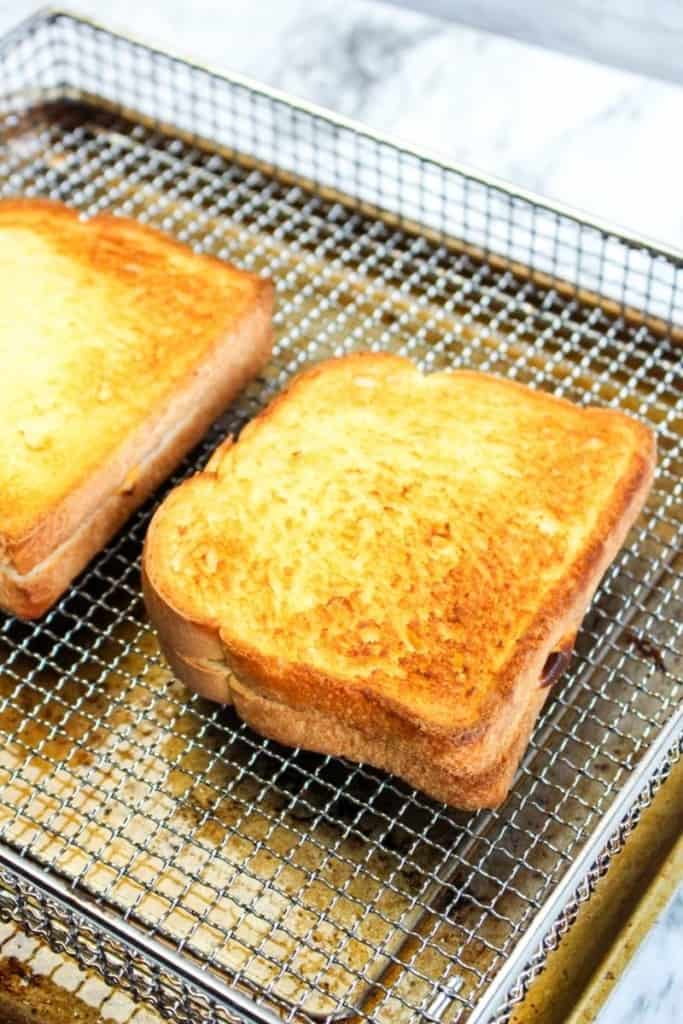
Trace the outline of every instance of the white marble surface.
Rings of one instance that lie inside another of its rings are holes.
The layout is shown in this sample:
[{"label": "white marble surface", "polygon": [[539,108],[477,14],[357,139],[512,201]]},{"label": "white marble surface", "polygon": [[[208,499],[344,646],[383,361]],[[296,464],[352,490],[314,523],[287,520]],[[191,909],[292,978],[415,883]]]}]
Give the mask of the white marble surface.
[{"label": "white marble surface", "polygon": [[683,4],[678,0],[565,0],[561,3],[549,3],[545,0],[497,0],[493,3],[483,3],[479,0],[390,0],[398,5],[413,10],[420,10],[526,42],[667,80],[683,83]]},{"label": "white marble surface", "polygon": [[[683,191],[681,187],[683,88],[640,77],[381,4],[327,0],[198,0],[190,6],[181,0],[141,0],[137,4],[106,0],[73,0],[78,9],[158,41],[163,46],[191,53],[216,66],[237,70],[406,138],[412,143],[436,148],[452,159],[472,164],[517,184],[584,209],[617,224],[683,248]],[[0,0],[0,30],[36,6],[29,0]]]},{"label": "white marble surface", "polygon": [[[683,248],[682,139],[683,89],[592,64],[380,4],[331,0],[230,0],[196,0],[190,5],[180,0],[141,0],[135,4],[105,0],[80,0],[79,10],[219,67],[240,71],[430,148],[624,226]],[[598,1024],[682,1021],[683,1017],[683,887],[647,940],[602,1013]],[[25,0],[0,0],[0,32],[35,8]]]},{"label": "white marble surface", "polygon": [[669,905],[638,950],[633,960],[616,986],[598,1017],[597,1024],[680,1024],[683,1019],[683,886],[681,886]]}]

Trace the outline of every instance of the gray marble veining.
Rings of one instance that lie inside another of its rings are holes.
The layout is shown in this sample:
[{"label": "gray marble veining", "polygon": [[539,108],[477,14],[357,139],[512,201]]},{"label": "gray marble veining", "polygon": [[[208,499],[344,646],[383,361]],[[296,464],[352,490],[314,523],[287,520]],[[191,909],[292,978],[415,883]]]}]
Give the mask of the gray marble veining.
[{"label": "gray marble veining", "polygon": [[683,1019],[683,889],[682,885],[641,946],[597,1018],[597,1024],[680,1024]]},{"label": "gray marble veining", "polygon": [[544,0],[498,0],[494,3],[482,3],[478,0],[391,0],[407,9],[417,9],[513,38],[576,56],[593,59],[614,66],[683,84],[683,5],[677,0],[566,0],[562,3],[549,3]]},{"label": "gray marble veining", "polygon": [[[180,0],[141,0],[135,4],[108,0],[78,0],[80,11],[223,69],[239,71],[424,146],[637,231],[683,248],[683,190],[681,186],[683,89],[584,62],[404,10],[352,0],[342,4],[332,0],[248,0],[196,0],[190,5]],[[599,1024],[672,1024],[683,1020],[683,887],[640,951],[599,1017]],[[0,32],[35,8],[26,0],[0,0]]]},{"label": "gray marble veining", "polygon": [[[398,8],[352,0],[342,4],[332,0],[265,0],[261,2],[198,0],[190,6],[179,0],[142,0],[137,4],[97,0],[80,0],[78,6],[86,13],[113,22],[169,48],[196,55],[216,67],[236,70],[405,138],[412,144],[434,148],[451,159],[469,164],[643,234],[683,248],[683,192],[681,181],[683,88],[564,56]],[[0,30],[34,7],[28,0],[0,0]]]}]

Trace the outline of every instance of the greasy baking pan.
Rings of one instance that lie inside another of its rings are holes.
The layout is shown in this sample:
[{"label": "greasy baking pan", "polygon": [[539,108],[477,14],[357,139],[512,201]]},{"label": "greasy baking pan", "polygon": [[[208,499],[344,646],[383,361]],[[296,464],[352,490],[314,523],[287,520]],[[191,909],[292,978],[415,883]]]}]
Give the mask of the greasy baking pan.
[{"label": "greasy baking pan", "polygon": [[464,365],[489,370],[582,402],[619,406],[657,429],[660,466],[648,506],[604,582],[581,632],[571,670],[547,704],[509,799],[498,812],[456,813],[372,769],[281,747],[256,736],[232,714],[188,694],[168,673],[145,619],[139,588],[139,554],[152,503],[139,513],[44,620],[32,625],[5,617],[0,625],[0,912],[181,1021],[345,1018],[377,1021],[478,1020],[505,1015],[566,929],[599,875],[678,755],[683,720],[681,639],[683,507],[683,371],[678,343],[683,315],[683,257],[397,144],[240,79],[225,78],[62,12],[47,12],[24,23],[0,44],[0,189],[3,194],[53,196],[88,214],[107,209],[156,225],[195,247],[272,276],[278,286],[277,341],[273,359],[175,478],[202,465],[218,437],[239,429],[301,366],[361,347],[406,353],[426,370]]}]

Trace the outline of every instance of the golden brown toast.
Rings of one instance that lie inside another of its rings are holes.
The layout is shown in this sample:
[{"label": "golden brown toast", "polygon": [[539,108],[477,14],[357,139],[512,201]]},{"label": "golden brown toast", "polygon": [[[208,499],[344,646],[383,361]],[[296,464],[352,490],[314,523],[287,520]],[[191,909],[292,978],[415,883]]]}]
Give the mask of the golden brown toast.
[{"label": "golden brown toast", "polygon": [[48,608],[93,555],[198,439],[239,389],[265,364],[271,350],[271,283],[211,258],[196,254],[162,234],[130,220],[101,214],[85,222],[62,204],[32,199],[0,201],[0,415],[4,454],[0,464],[0,606],[23,617],[37,616]]},{"label": "golden brown toast", "polygon": [[420,375],[407,359],[369,353],[328,362],[302,375],[232,442],[219,446],[205,470],[175,489],[156,512],[149,529],[143,559],[143,582],[148,609],[171,665],[179,677],[211,699],[230,703],[255,729],[282,742],[365,761],[398,774],[431,795],[465,808],[497,805],[504,799],[553,676],[564,666],[557,653],[569,649],[594,592],[646,498],[655,465],[655,440],[645,425],[617,411],[582,407],[476,371]]}]

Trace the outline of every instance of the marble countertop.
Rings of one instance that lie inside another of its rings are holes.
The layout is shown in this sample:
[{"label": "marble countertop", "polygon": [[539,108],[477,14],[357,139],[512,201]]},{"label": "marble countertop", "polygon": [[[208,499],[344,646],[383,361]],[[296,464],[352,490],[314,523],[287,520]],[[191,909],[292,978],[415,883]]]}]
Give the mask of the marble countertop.
[{"label": "marble countertop", "polygon": [[[236,70],[426,147],[542,194],[583,209],[608,221],[683,249],[683,189],[681,185],[680,131],[683,120],[683,88],[586,62],[396,8],[352,0],[340,4],[331,0],[261,0],[195,0],[190,6],[179,0],[140,0],[136,4],[106,0],[75,0],[74,6],[82,12],[220,68]],[[678,1022],[683,998],[683,886],[634,958],[599,1017],[599,1024],[621,1024],[625,1021]],[[0,0],[0,32],[36,7],[26,0]]]},{"label": "marble countertop", "polygon": [[549,3],[545,0],[498,0],[490,4],[476,0],[389,0],[399,6],[426,11],[442,17],[562,52],[590,59],[650,76],[683,84],[683,62],[680,55],[683,42],[683,5],[677,0],[567,0],[560,3]]},{"label": "marble countertop", "polygon": [[635,956],[613,990],[597,1019],[598,1024],[680,1024],[683,1014],[683,885],[679,885],[678,890],[637,951]]},{"label": "marble countertop", "polygon": [[[190,8],[180,0],[141,0],[137,4],[109,0],[72,0],[76,9],[221,68],[236,70],[394,134],[549,197],[560,200],[626,228],[683,249],[683,191],[681,187],[680,126],[683,120],[683,87],[598,65],[387,5],[349,0],[342,4],[329,0],[228,0],[196,0]],[[35,0],[0,0],[0,31],[36,7]]]}]

